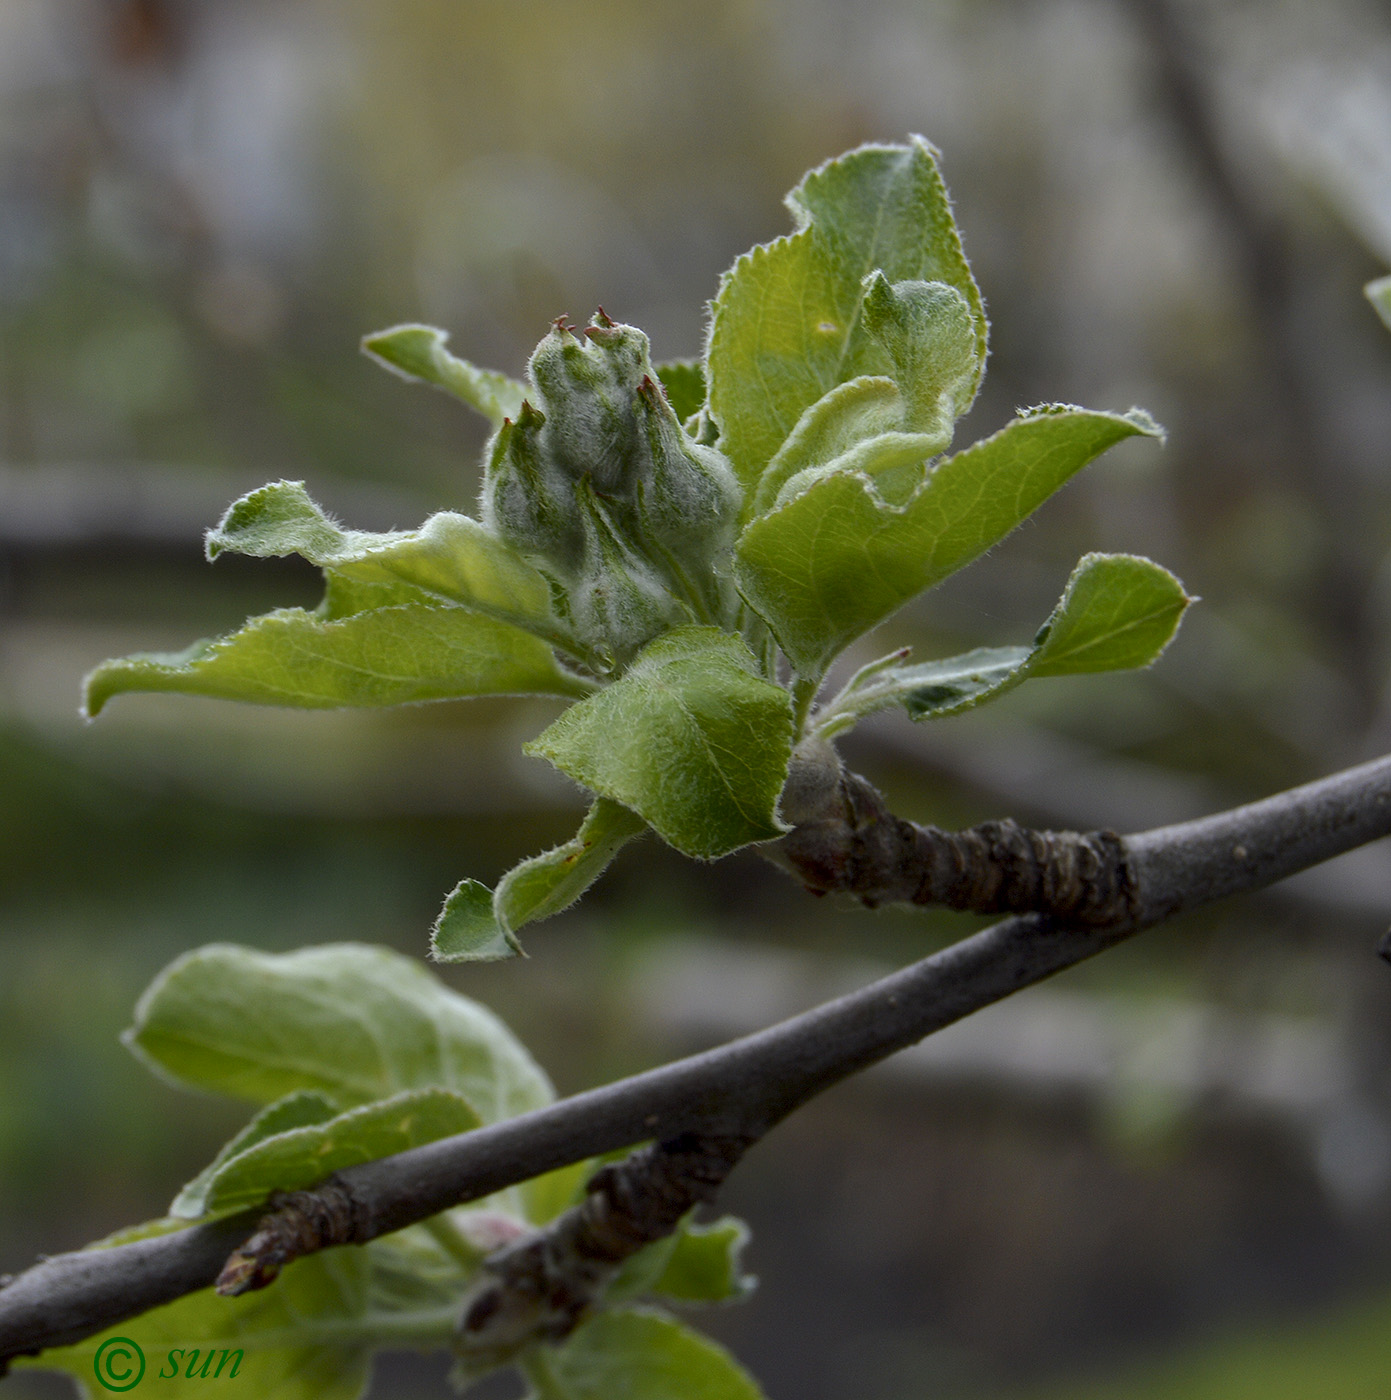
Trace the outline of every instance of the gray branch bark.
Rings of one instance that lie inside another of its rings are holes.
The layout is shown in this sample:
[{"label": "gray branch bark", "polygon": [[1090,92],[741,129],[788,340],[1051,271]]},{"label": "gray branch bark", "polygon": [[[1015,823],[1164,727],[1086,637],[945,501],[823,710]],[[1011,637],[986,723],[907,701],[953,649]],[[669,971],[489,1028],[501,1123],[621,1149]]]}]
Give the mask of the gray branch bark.
[{"label": "gray branch bark", "polygon": [[[751,1142],[821,1091],[971,1013],[1084,960],[1181,911],[1266,885],[1391,833],[1391,759],[1382,759],[1216,816],[1134,835],[1118,842],[1130,892],[1112,922],[1088,923],[1033,912],[1009,918],[882,980],[763,1031],[501,1123],[343,1171],[330,1184],[347,1204],[332,1214],[344,1224],[341,1237],[316,1243],[362,1243],[563,1165],[646,1141],[670,1141],[684,1136]],[[70,1343],[215,1282],[228,1256],[258,1230],[256,1212],[152,1239],[47,1259],[0,1289],[0,1360]],[[842,771],[812,761],[794,773],[787,800],[811,814],[840,788]],[[892,830],[910,832],[921,829],[893,819]],[[911,849],[897,853],[911,866]]]}]

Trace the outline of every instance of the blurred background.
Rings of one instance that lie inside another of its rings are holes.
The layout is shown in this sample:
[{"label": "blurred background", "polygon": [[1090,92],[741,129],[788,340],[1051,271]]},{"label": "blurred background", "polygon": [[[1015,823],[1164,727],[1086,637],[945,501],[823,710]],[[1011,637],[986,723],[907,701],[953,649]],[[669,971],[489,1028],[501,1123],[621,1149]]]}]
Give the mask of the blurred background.
[{"label": "blurred background", "polygon": [[[147,1076],[116,1042],[139,992],[172,956],[212,939],[278,949],[344,938],[383,942],[420,956],[441,897],[465,873],[485,880],[574,830],[580,794],[518,748],[554,711],[544,704],[474,702],[378,713],[296,714],[161,697],[123,698],[91,728],[77,716],[80,676],[105,656],[182,646],[271,607],[317,601],[315,572],[295,561],[202,560],[200,535],[234,496],[271,478],[300,478],[351,526],[389,529],[474,501],[483,426],[453,401],[382,374],[356,353],[360,334],[408,319],[446,326],[460,355],[516,373],[552,318],[606,310],[649,331],[659,358],[696,354],[717,276],[743,249],[787,230],[780,199],[806,168],[863,141],[921,132],[937,145],[993,324],[991,370],[959,443],[1044,399],[1148,409],[1169,427],[1169,445],[1123,444],[1003,546],[881,631],[879,650],[911,640],[919,658],[1030,638],[1086,549],[1151,553],[1204,599],[1152,673],[1036,684],[981,713],[922,728],[881,715],[844,745],[905,815],[952,826],[995,817],[1133,831],[1256,797],[1391,748],[1391,342],[1359,291],[1391,262],[1391,11],[1372,0],[513,0],[0,0],[0,1273],[156,1214],[245,1116],[239,1106],[178,1093]],[[1373,952],[1391,914],[1391,856],[1379,845],[1253,897],[1172,924],[942,1035],[800,1113],[741,1165],[724,1198],[753,1224],[754,1301],[703,1319],[781,1400],[1364,1400],[1391,1388],[1391,971]],[[819,903],[751,856],[701,868],[648,840],[629,851],[576,911],[528,933],[529,962],[443,974],[504,1013],[567,1093],[757,1027],[963,935],[970,918]],[[444,1396],[444,1359],[387,1356],[374,1395]],[[6,1393],[59,1396],[67,1383],[24,1375]]]}]

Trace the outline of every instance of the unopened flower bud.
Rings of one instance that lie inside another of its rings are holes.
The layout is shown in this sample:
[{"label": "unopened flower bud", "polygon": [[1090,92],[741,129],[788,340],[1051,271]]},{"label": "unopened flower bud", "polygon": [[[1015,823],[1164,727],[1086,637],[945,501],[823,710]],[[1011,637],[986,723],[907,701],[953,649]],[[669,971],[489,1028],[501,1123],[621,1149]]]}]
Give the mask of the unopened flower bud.
[{"label": "unopened flower bud", "polygon": [[566,572],[578,564],[583,548],[583,531],[574,507],[572,482],[556,469],[545,449],[546,417],[524,400],[516,421],[506,420],[493,440],[486,474],[482,510],[483,520],[494,532],[526,554],[544,558]]},{"label": "unopened flower bud", "polygon": [[693,620],[691,612],[673,597],[668,585],[648,559],[631,549],[588,480],[582,480],[575,491],[584,527],[584,559],[569,592],[570,615],[581,638],[622,666],[644,645],[667,629]]}]

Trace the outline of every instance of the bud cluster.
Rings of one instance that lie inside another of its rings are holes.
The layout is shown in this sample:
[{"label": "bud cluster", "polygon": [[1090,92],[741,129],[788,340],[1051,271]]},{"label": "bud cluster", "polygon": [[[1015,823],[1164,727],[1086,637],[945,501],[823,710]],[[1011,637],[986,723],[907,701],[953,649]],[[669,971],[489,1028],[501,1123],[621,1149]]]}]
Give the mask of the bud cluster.
[{"label": "bud cluster", "polygon": [[649,342],[641,330],[612,321],[601,310],[578,335],[561,318],[533,353],[528,369],[534,392],[491,442],[482,498],[483,521],[553,577],[578,637],[610,664],[622,666],[646,642],[670,627],[693,621],[730,625],[735,602],[731,585],[716,569],[732,542],[741,500],[738,481],[722,453],[691,440],[674,414],[650,360]]}]

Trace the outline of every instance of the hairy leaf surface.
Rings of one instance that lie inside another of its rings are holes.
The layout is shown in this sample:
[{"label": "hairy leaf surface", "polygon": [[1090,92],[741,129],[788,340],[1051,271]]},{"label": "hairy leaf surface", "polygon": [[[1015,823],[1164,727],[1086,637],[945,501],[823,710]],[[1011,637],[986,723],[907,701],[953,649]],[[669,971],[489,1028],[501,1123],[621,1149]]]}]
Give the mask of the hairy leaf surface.
[{"label": "hairy leaf surface", "polygon": [[445,331],[419,324],[405,324],[363,337],[362,350],[384,367],[405,378],[431,384],[454,395],[488,418],[495,428],[500,427],[505,418],[516,418],[527,390],[525,385],[499,372],[484,370],[449,353],[445,348],[449,337]]},{"label": "hairy leaf surface", "polygon": [[973,313],[976,361],[961,407],[973,396],[985,359],[986,323],[980,296],[967,265],[932,149],[919,137],[909,146],[865,146],[811,172],[788,198],[796,232],[743,255],[724,279],[714,304],[707,363],[711,408],[721,432],[720,443],[744,485],[750,504],[764,469],[809,407],[838,385],[861,375],[887,375],[894,368],[891,356],[866,325],[863,310],[866,276],[880,269],[890,283],[912,280],[943,282],[960,293]]},{"label": "hairy leaf surface", "polygon": [[819,716],[817,728],[825,738],[844,731],[862,717],[892,704],[902,704],[914,719],[936,718],[959,712],[995,698],[1030,678],[1129,669],[1151,664],[1170,642],[1191,599],[1172,573],[1138,556],[1089,554],[1079,562],[1056,609],[1038,633],[1033,647],[979,648],[959,656],[913,665],[894,665],[905,653],[872,664],[857,674]]},{"label": "hairy leaf surface", "polygon": [[521,946],[509,929],[499,922],[494,910],[494,892],[477,879],[465,878],[449,893],[432,929],[430,948],[432,957],[439,962],[490,961],[514,956],[521,952]]},{"label": "hairy leaf surface", "polygon": [[263,1103],[303,1089],[323,1093],[345,1108],[384,1099],[404,1091],[439,1086],[461,1094],[486,1124],[551,1102],[553,1090],[532,1057],[492,1012],[448,988],[422,966],[387,949],[355,944],[328,944],[278,956],[234,945],[211,945],[182,956],[161,973],[137,1004],[134,1027],[125,1033],[126,1044],[155,1071],[189,1085]]},{"label": "hairy leaf surface", "polygon": [[266,1139],[304,1127],[325,1123],[339,1114],[338,1106],[325,1095],[316,1091],[296,1091],[270,1104],[258,1112],[242,1130],[226,1143],[207,1167],[184,1186],[170,1206],[170,1217],[192,1220],[203,1214],[209,1186],[224,1165]]},{"label": "hairy leaf surface", "polygon": [[966,565],[1006,535],[1081,468],[1119,440],[1138,434],[1157,435],[1155,424],[1144,414],[1114,415],[1063,406],[1029,412],[990,437],[937,464],[906,503],[885,502],[869,478],[856,472],[828,476],[746,528],[736,547],[736,576],[745,599],[765,618],[800,674],[819,677],[837,653],[916,595]]},{"label": "hairy leaf surface", "polygon": [[572,905],[608,865],[621,847],[646,829],[643,820],[618,803],[601,798],[594,803],[575,837],[558,847],[524,861],[506,874],[497,889],[493,902],[498,917],[509,928],[516,929],[527,923],[549,917]]},{"label": "hairy leaf surface", "polygon": [[170,1212],[196,1215],[230,1213],[263,1202],[273,1191],[309,1189],[336,1171],[482,1126],[482,1119],[459,1093],[435,1087],[411,1090],[351,1110],[327,1121],[280,1131],[229,1155],[212,1171],[198,1198],[180,1194],[184,1210]]},{"label": "hairy leaf surface", "polygon": [[[359,610],[364,603],[380,607],[415,598],[391,591],[402,585],[522,627],[553,640],[565,640],[552,610],[550,588],[544,577],[507,544],[474,519],[452,512],[437,513],[417,530],[380,533],[342,529],[309,496],[302,482],[279,481],[255,490],[233,503],[205,540],[210,560],[227,551],[258,557],[281,557],[296,553],[325,570],[330,594],[320,615],[330,619]],[[381,589],[377,599],[360,599],[360,589]]]},{"label": "hairy leaf surface", "polygon": [[86,713],[95,717],[112,696],[126,692],[171,692],[298,708],[374,707],[500,694],[546,694],[573,697],[589,694],[590,686],[560,668],[549,645],[526,631],[459,607],[403,604],[366,610],[331,622],[300,609],[283,609],[252,620],[239,631],[221,639],[198,641],[183,652],[138,654],[101,664],[85,680]]},{"label": "hairy leaf surface", "polygon": [[791,748],[791,713],[788,692],[759,676],[757,663],[741,639],[713,628],[684,626],[650,643],[617,682],[560,715],[525,751],[546,758],[582,785],[634,811],[676,849],[700,858],[716,858],[751,842],[775,838],[784,832],[775,812]]}]

